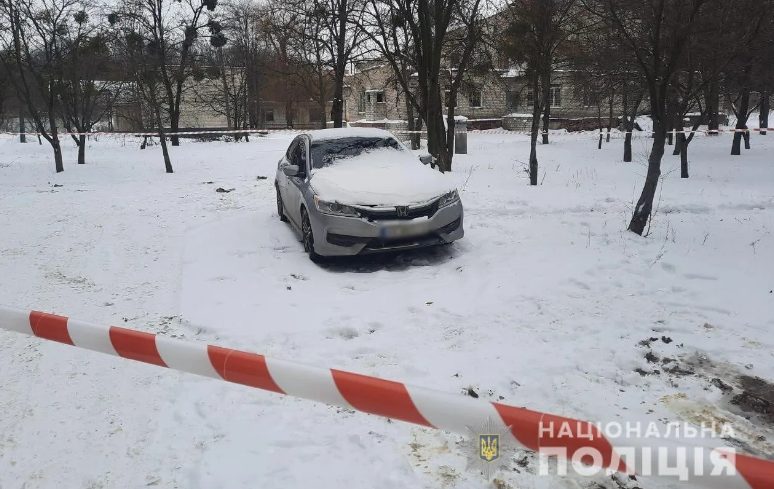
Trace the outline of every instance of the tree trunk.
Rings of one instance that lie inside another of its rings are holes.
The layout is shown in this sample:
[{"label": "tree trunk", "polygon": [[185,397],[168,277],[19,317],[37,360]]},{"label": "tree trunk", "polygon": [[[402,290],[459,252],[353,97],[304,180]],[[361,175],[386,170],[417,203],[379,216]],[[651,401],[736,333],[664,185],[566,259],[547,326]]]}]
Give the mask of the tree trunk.
[{"label": "tree trunk", "polygon": [[455,91],[450,91],[449,99],[451,100],[447,110],[446,123],[445,125],[442,124],[441,128],[444,129],[441,149],[444,156],[443,165],[441,168],[443,172],[451,171],[454,152],[454,140],[455,122],[454,109],[457,103],[457,97]]},{"label": "tree trunk", "polygon": [[335,75],[334,94],[332,104],[332,113],[333,125],[335,128],[339,128],[343,127],[343,97],[344,75],[345,68],[343,66]]},{"label": "tree trunk", "polygon": [[685,127],[682,124],[677,116],[675,119],[675,127],[676,139],[673,152],[673,155],[676,156],[680,154],[682,149],[682,143],[684,140],[684,135],[685,137],[684,131]]},{"label": "tree trunk", "polygon": [[173,173],[173,169],[170,158],[167,146],[165,132],[164,134],[162,119],[161,120],[160,110],[156,103],[154,109],[156,117],[156,121],[158,125],[158,134],[162,150],[166,173],[170,174]]},{"label": "tree trunk", "polygon": [[26,139],[25,120],[23,110],[20,109],[19,116],[19,142],[22,143],[26,143]]},{"label": "tree trunk", "polygon": [[337,7],[338,7],[336,22],[338,23],[336,31],[337,33],[334,40],[336,44],[336,60],[334,74],[334,93],[332,105],[332,114],[333,124],[335,128],[339,128],[343,127],[343,91],[346,66],[346,43],[348,31],[347,20],[348,16],[349,2],[345,0],[339,0]]},{"label": "tree trunk", "polygon": [[[180,115],[179,111],[174,111],[170,118],[170,130],[172,134],[171,137],[172,146],[179,146],[179,137],[176,133],[178,132],[179,128],[179,121]],[[159,117],[159,129],[163,128],[163,123]]]},{"label": "tree trunk", "polygon": [[78,138],[78,164],[85,164],[85,157],[86,139],[85,135],[81,134]]},{"label": "tree trunk", "polygon": [[[227,121],[227,129],[236,129],[236,122],[232,116],[230,105],[230,94],[226,72],[225,60],[223,54],[222,47],[218,47],[218,60],[220,64],[221,83],[223,92],[225,113]],[[238,140],[235,136],[235,141]]]},{"label": "tree trunk", "polygon": [[750,91],[746,87],[742,89],[739,101],[739,106],[736,111],[737,117],[737,122],[735,127],[736,131],[733,138],[731,155],[741,155],[741,142],[744,136],[746,140],[746,148],[749,149],[749,132],[746,131],[747,127],[747,121],[749,109],[750,95]]},{"label": "tree trunk", "polygon": [[[53,111],[53,103],[49,103],[48,107],[49,111],[48,117],[49,121],[50,135],[49,141],[54,151],[55,167],[57,173],[64,171],[60,140],[59,140],[56,120]],[[44,132],[40,128],[39,133]]]},{"label": "tree trunk", "polygon": [[539,85],[537,77],[535,75],[533,82],[533,93],[536,94],[534,98],[531,128],[529,171],[530,185],[536,186],[538,182],[538,172],[537,145],[538,133],[540,129],[540,118],[541,110],[538,96],[537,96]]},{"label": "tree trunk", "polygon": [[769,122],[770,104],[770,95],[768,91],[763,91],[761,94],[759,121],[760,134],[766,136]]},{"label": "tree trunk", "polygon": [[598,102],[597,108],[598,106],[598,124],[599,130],[598,149],[600,150],[602,149],[603,139],[604,128],[603,127],[601,112],[601,106]]},{"label": "tree trunk", "polygon": [[705,104],[708,114],[707,118],[708,124],[709,135],[714,136],[719,136],[719,99],[720,95],[719,86],[719,82],[717,77],[713,77],[705,91]]},{"label": "tree trunk", "polygon": [[646,178],[641,195],[636,206],[631,220],[628,229],[638,235],[642,235],[646,227],[652,211],[653,202],[661,173],[660,170],[661,161],[664,155],[666,139],[666,131],[661,122],[654,118],[653,137],[653,142],[651,151],[648,162],[648,169]]},{"label": "tree trunk", "polygon": [[609,109],[607,129],[606,142],[609,143],[611,139],[611,131],[613,122],[614,112],[614,95],[612,92],[609,101]]},{"label": "tree trunk", "polygon": [[55,165],[55,169],[57,173],[64,172],[62,154],[60,142],[56,133],[55,132],[52,136],[51,144],[54,152]]},{"label": "tree trunk", "polygon": [[443,172],[448,170],[450,165],[446,148],[446,134],[444,126],[442,107],[440,92],[440,85],[437,80],[428,83],[427,113],[425,120],[427,126],[428,144],[428,150],[435,158],[440,170]]},{"label": "tree trunk", "polygon": [[408,97],[404,97],[406,105],[407,123],[407,129],[409,132],[409,136],[411,143],[411,149],[416,150],[420,149],[420,134],[417,133],[419,124],[419,122],[414,116],[414,108],[411,102]]},{"label": "tree trunk", "polygon": [[681,167],[681,178],[689,178],[688,165],[688,142],[685,133],[681,133],[678,137],[678,143],[680,147]]},{"label": "tree trunk", "polygon": [[165,172],[170,174],[174,172],[172,166],[169,154],[165,135],[163,129],[159,129],[159,136],[162,149],[163,156],[165,168]]},{"label": "tree trunk", "polygon": [[416,117],[415,122],[414,129],[416,132],[414,135],[416,139],[412,139],[412,148],[415,144],[417,150],[421,148],[421,132],[425,123],[421,117]]},{"label": "tree trunk", "polygon": [[742,132],[736,132],[734,133],[732,145],[731,155],[741,155],[741,150]]},{"label": "tree trunk", "polygon": [[623,162],[631,162],[632,156],[632,150],[631,146],[633,125],[634,125],[634,117],[632,117],[630,124],[629,115],[628,83],[624,83],[621,96],[622,104],[622,118],[624,133],[624,151]]},{"label": "tree trunk", "polygon": [[[320,120],[320,128],[324,130],[327,126],[326,109],[326,104],[325,97],[321,97],[321,99],[318,103],[320,112],[321,113]],[[335,126],[335,118],[334,121],[334,127],[341,127],[343,126]],[[335,116],[335,111],[333,115]]]},{"label": "tree trunk", "polygon": [[536,186],[538,182],[538,164],[537,153],[536,151],[539,127],[539,118],[533,117],[531,132],[530,148],[529,171],[530,185]]},{"label": "tree trunk", "polygon": [[543,101],[544,105],[543,110],[543,119],[542,142],[545,145],[549,144],[549,132],[550,124],[551,102],[550,98],[551,78],[551,72],[550,69],[543,75]]},{"label": "tree trunk", "polygon": [[294,114],[293,101],[288,99],[285,104],[285,112],[286,124],[288,128],[293,128],[294,124]]}]

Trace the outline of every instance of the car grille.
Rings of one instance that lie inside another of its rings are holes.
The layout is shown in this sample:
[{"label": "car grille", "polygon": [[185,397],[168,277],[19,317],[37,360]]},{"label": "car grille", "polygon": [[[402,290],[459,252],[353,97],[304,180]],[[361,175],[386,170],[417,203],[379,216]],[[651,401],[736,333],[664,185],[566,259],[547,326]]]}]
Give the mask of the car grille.
[{"label": "car grille", "polygon": [[400,212],[401,208],[397,207],[358,207],[357,209],[361,216],[371,221],[384,220],[407,220],[425,217],[431,218],[438,210],[438,198],[428,203],[403,208],[404,212]]},{"label": "car grille", "polygon": [[365,253],[375,252],[396,249],[403,249],[427,246],[441,244],[444,242],[436,233],[430,233],[426,235],[414,237],[394,239],[386,239],[374,238],[369,241],[363,251]]}]

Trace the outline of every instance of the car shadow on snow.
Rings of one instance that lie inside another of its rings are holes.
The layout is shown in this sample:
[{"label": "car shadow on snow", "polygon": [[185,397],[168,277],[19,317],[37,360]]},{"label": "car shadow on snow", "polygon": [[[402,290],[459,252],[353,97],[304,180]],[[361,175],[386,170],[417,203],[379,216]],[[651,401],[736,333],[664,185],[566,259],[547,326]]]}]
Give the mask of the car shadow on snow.
[{"label": "car shadow on snow", "polygon": [[379,254],[342,257],[327,257],[317,264],[325,270],[336,273],[371,273],[379,271],[403,271],[415,267],[436,266],[449,262],[461,254],[461,248],[455,243],[450,244],[404,251],[383,253]]}]

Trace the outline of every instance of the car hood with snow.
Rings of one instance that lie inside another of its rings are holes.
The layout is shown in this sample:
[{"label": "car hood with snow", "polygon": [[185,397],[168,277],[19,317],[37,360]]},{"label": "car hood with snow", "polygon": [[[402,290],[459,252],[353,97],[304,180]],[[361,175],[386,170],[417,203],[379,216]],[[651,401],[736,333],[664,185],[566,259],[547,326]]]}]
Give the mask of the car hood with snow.
[{"label": "car hood with snow", "polygon": [[354,205],[383,206],[407,205],[431,200],[455,189],[452,178],[437,171],[421,163],[415,155],[407,150],[380,149],[362,153],[357,156],[339,159],[333,164],[313,171],[310,181],[312,187],[317,195],[324,200]]}]

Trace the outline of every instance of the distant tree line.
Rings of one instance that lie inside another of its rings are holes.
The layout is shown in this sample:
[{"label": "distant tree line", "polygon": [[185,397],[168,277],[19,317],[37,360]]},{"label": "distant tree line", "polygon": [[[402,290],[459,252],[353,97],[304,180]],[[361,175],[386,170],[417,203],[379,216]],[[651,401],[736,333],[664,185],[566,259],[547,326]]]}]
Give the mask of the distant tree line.
[{"label": "distant tree line", "polygon": [[[573,84],[588,105],[597,107],[601,148],[604,130],[618,126],[625,131],[623,161],[632,161],[631,135],[638,115],[646,112],[652,119],[653,132],[646,179],[628,228],[641,235],[648,224],[667,146],[681,156],[681,177],[689,178],[689,148],[700,125],[716,130],[727,105],[737,120],[731,151],[735,156],[750,147],[749,116],[759,111],[759,127],[767,127],[774,75],[774,0],[293,0],[260,2],[248,0],[127,0],[97,3],[92,0],[0,0],[0,118],[8,118],[8,98],[18,101],[21,125],[27,120],[52,149],[56,171],[64,171],[60,137],[62,132],[88,134],[101,121],[110,118],[116,100],[136,100],[142,125],[159,135],[166,171],[173,172],[167,141],[177,147],[183,99],[206,76],[219,90],[199,98],[211,110],[224,116],[230,129],[255,128],[262,124],[261,102],[264,91],[282,91],[289,125],[300,94],[317,105],[321,125],[343,126],[346,75],[356,61],[379,58],[392,69],[394,82],[405,99],[409,130],[425,129],[428,149],[442,172],[452,170],[455,107],[458,95],[471,78],[493,69],[497,55],[524,71],[532,95],[532,117],[528,173],[532,185],[539,184],[538,143],[549,144],[552,78],[560,69],[572,75]],[[78,164],[86,163],[86,135],[72,136],[79,149]]]},{"label": "distant tree line", "polygon": [[[674,155],[681,155],[681,177],[689,178],[688,149],[700,125],[707,125],[710,131],[718,131],[723,99],[736,117],[736,130],[732,142],[731,155],[740,155],[742,142],[750,149],[749,116],[758,110],[760,128],[767,128],[774,79],[774,0],[511,0],[508,7],[508,31],[502,42],[502,50],[526,67],[527,76],[534,95],[529,173],[532,186],[538,183],[537,141],[543,116],[543,143],[548,144],[551,72],[559,68],[572,72],[577,92],[582,92],[587,103],[598,106],[601,149],[603,121],[602,112],[606,106],[608,134],[614,118],[620,115],[621,127],[625,132],[623,161],[632,162],[631,133],[641,108],[653,119],[652,143],[644,186],[633,212],[628,230],[642,235],[651,217],[654,198],[661,174],[661,162],[667,145],[674,145]],[[619,114],[614,114],[614,106],[622,108]]]}]

